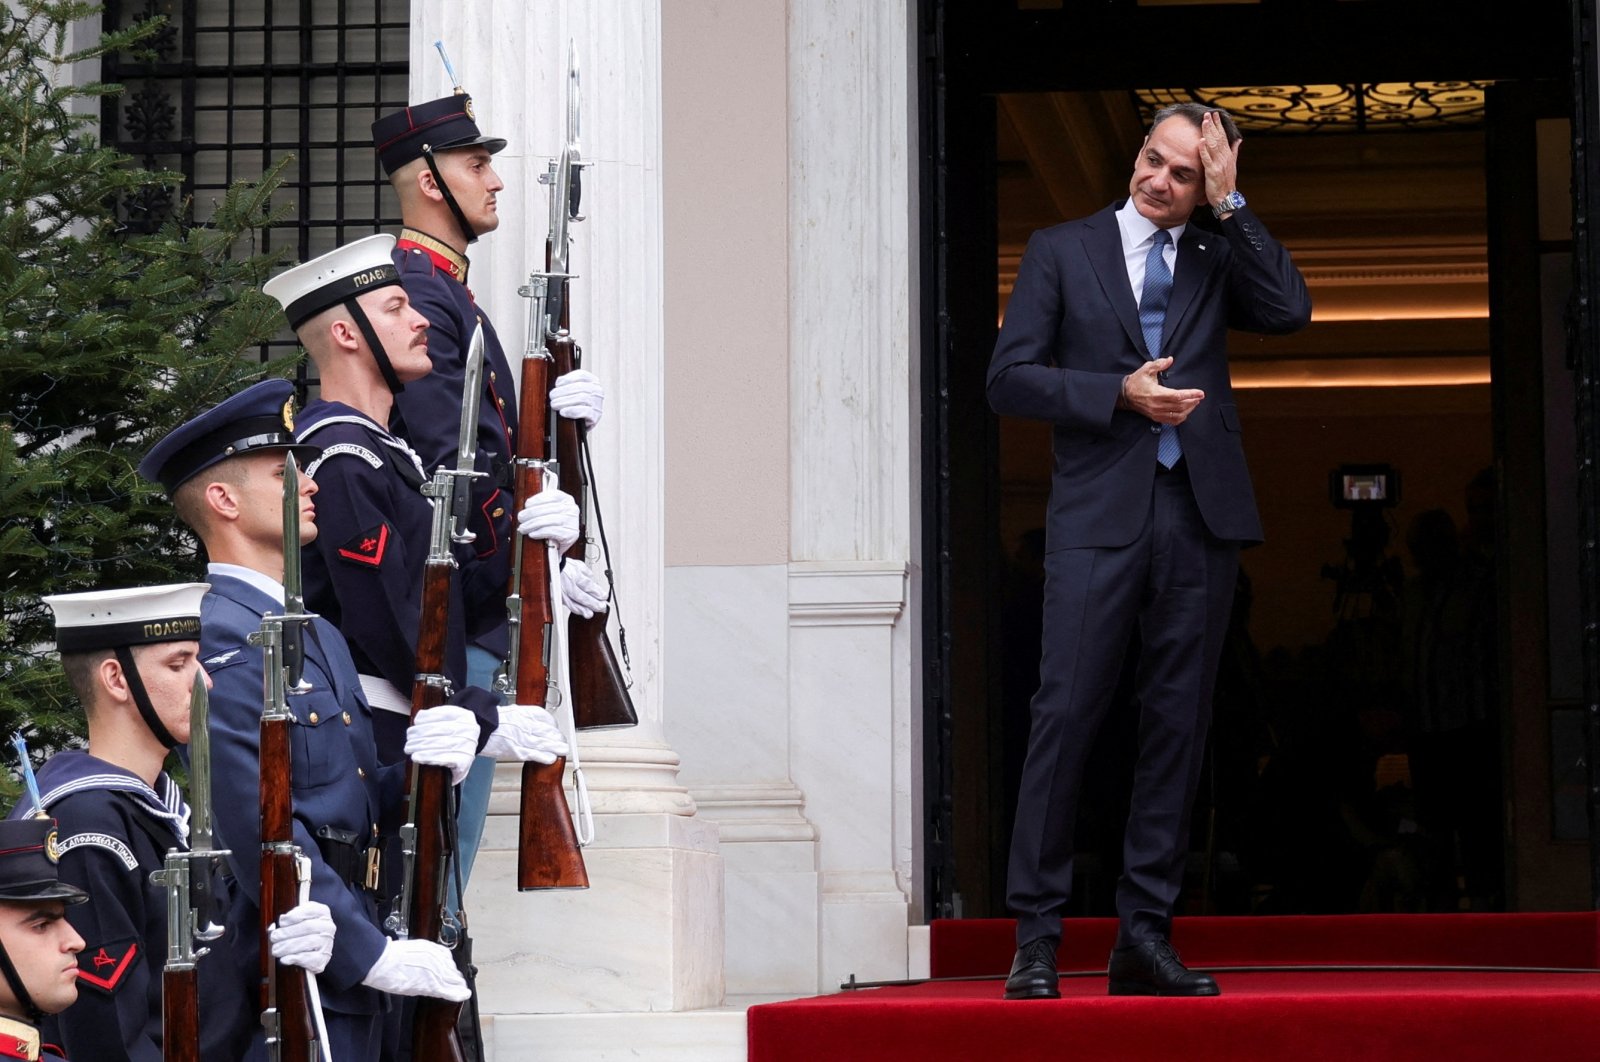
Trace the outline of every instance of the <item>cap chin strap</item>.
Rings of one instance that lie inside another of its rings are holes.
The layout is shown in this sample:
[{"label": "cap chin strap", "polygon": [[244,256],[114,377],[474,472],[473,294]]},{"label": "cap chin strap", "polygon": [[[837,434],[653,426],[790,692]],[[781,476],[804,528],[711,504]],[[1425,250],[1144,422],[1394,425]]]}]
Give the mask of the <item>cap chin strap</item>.
[{"label": "cap chin strap", "polygon": [[171,751],[180,744],[163,725],[154,709],[134,661],[131,650],[128,646],[120,646],[115,649],[115,656],[121,665],[132,696],[140,714],[150,731],[163,746]]},{"label": "cap chin strap", "polygon": [[37,1027],[43,1023],[46,1014],[37,1006],[23,982],[3,944],[0,942],[0,969],[9,985],[18,1003],[24,1011],[30,1023]]},{"label": "cap chin strap", "polygon": [[378,337],[369,319],[355,298],[349,298],[344,304],[366,340],[373,354],[374,359],[391,393],[397,395],[404,390],[404,385],[399,379],[381,341]]},{"label": "cap chin strap", "polygon": [[434,154],[430,146],[423,145],[422,154],[434,179],[436,185],[468,244],[475,243],[478,237],[456,200],[444,179],[436,163]]}]

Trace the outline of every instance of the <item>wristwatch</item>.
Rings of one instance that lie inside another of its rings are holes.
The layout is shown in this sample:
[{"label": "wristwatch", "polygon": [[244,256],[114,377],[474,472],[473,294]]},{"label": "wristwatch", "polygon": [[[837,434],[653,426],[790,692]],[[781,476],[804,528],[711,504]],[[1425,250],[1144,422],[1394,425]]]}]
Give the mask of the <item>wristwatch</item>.
[{"label": "wristwatch", "polygon": [[1212,207],[1215,216],[1219,219],[1225,214],[1238,210],[1246,205],[1246,200],[1237,189],[1225,194],[1219,202]]}]

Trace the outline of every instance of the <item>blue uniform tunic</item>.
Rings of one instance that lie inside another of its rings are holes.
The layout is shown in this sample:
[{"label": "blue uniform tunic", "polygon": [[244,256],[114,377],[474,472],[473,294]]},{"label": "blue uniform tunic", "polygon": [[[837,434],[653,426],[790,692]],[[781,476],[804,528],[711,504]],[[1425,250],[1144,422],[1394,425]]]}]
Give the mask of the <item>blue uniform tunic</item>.
[{"label": "blue uniform tunic", "polygon": [[[44,1041],[60,1045],[72,1058],[122,1062],[160,1062],[162,1055],[162,969],[166,960],[168,924],[165,887],[150,882],[151,872],[161,869],[168,849],[187,849],[190,811],[177,784],[163,771],[153,787],[132,773],[77,749],[58,753],[41,768],[38,778],[44,809],[58,821],[59,879],[87,891],[91,902],[66,906],[66,918],[86,942],[79,956],[79,999],[59,1015],[47,1016],[42,1030]],[[234,973],[235,936],[206,944],[210,951],[197,965],[202,1058],[239,1058],[259,1024],[245,984]],[[218,873],[212,887],[219,906],[215,919],[221,921],[233,886]],[[26,800],[13,809],[10,818],[22,818],[34,810]]]},{"label": "blue uniform tunic", "polygon": [[[415,678],[422,589],[432,523],[432,502],[420,492],[423,468],[407,445],[349,405],[320,400],[309,404],[297,419],[297,438],[322,448],[322,455],[306,468],[320,489],[315,497],[317,538],[302,550],[307,607],[331,621],[345,637],[359,673],[384,679],[408,704]],[[480,719],[480,747],[498,723],[497,698],[488,690],[467,685],[462,585],[474,572],[476,560],[457,552],[458,567],[452,577],[445,674],[452,686],[451,702],[471,709]],[[386,710],[379,715],[380,760],[389,764],[402,758],[404,717]]]},{"label": "blue uniform tunic", "polygon": [[429,320],[428,349],[434,366],[427,377],[407,385],[396,398],[397,430],[419,454],[424,468],[431,473],[440,463],[454,463],[468,347],[475,327],[481,323],[485,337],[485,362],[479,412],[476,468],[488,476],[473,481],[473,517],[469,528],[478,536],[473,546],[478,563],[465,573],[463,588],[472,642],[504,659],[506,651],[506,600],[514,546],[515,520],[511,473],[514,461],[517,418],[515,379],[494,327],[463,281],[452,275],[450,263],[405,240],[404,233],[393,255],[403,286],[414,308]]},{"label": "blue uniform tunic", "polygon": [[[304,639],[307,692],[291,695],[291,780],[295,841],[312,862],[311,898],[329,906],[337,929],[332,958],[319,979],[333,1057],[341,1062],[370,1062],[377,1059],[385,999],[381,993],[360,983],[384,949],[378,896],[336,874],[318,847],[317,830],[328,827],[368,842],[397,828],[404,803],[400,767],[380,768],[375,753],[372,712],[362,694],[354,665],[342,637],[325,619],[310,623]],[[219,840],[232,851],[229,861],[243,896],[230,913],[229,931],[238,942],[239,975],[253,987],[259,982],[260,871],[259,728],[263,705],[263,651],[247,642],[266,612],[282,612],[282,601],[259,585],[231,573],[230,566],[212,565],[207,577],[212,587],[202,606],[202,660],[213,681],[211,708],[214,799]]]}]

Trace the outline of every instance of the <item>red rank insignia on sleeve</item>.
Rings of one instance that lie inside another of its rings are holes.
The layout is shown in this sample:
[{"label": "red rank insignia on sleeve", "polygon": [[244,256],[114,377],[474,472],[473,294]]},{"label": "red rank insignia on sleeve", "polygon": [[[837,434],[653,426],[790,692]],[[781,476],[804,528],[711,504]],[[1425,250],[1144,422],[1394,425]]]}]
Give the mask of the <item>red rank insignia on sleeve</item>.
[{"label": "red rank insignia on sleeve", "polygon": [[79,955],[78,980],[80,984],[89,986],[109,994],[114,993],[124,980],[126,974],[133,966],[139,954],[139,943],[134,939],[95,947],[87,947]]},{"label": "red rank insignia on sleeve", "polygon": [[374,567],[381,565],[391,533],[388,523],[380,523],[374,527],[354,536],[338,549],[338,553],[341,558],[356,564]]}]

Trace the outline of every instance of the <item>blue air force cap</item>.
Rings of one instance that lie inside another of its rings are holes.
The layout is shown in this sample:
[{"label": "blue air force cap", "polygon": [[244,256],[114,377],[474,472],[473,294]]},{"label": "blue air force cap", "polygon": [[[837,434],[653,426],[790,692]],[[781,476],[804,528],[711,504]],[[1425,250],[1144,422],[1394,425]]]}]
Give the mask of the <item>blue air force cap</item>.
[{"label": "blue air force cap", "polygon": [[372,124],[374,147],[387,174],[422,156],[425,146],[435,152],[482,144],[492,155],[501,151],[507,144],[506,139],[482,135],[477,125],[470,95],[459,92],[449,96],[408,107],[380,118]]},{"label": "blue air force cap", "polygon": [[81,888],[59,880],[59,852],[57,848],[57,823],[52,817],[27,817],[0,821],[0,901],[25,902],[44,900],[60,900],[70,905],[85,902],[89,895]]},{"label": "blue air force cap", "polygon": [[285,379],[271,379],[254,384],[176,428],[153,447],[139,465],[139,473],[148,480],[160,483],[169,495],[190,478],[227,458],[263,450],[291,450],[305,463],[321,453],[320,447],[297,443],[294,436],[293,406],[294,386]]}]

